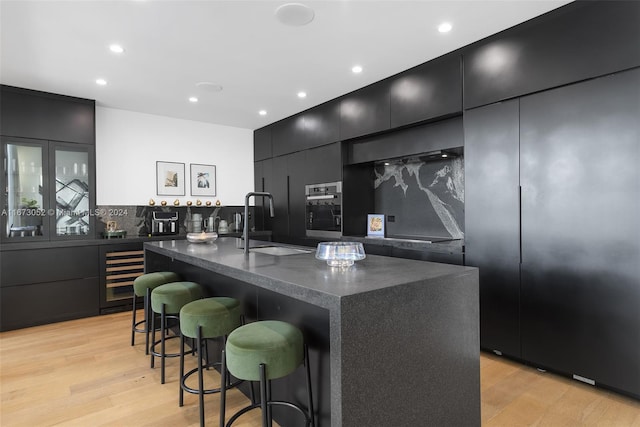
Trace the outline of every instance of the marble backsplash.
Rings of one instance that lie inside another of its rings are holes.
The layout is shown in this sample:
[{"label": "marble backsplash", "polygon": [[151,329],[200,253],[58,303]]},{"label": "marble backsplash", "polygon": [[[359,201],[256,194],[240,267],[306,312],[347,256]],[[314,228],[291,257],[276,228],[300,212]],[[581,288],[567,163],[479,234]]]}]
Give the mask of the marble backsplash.
[{"label": "marble backsplash", "polygon": [[[187,233],[187,223],[193,213],[201,214],[203,218],[208,218],[212,215],[228,222],[231,232],[234,213],[244,213],[244,206],[199,207],[175,206],[138,206],[116,205],[97,205],[96,210],[96,228],[98,237],[106,228],[107,221],[116,221],[117,229],[126,231],[128,237],[147,236],[151,233],[151,224],[153,211],[170,212],[178,212],[179,234],[183,235]],[[249,207],[250,219],[249,227],[253,230],[256,225],[254,207]],[[257,218],[257,229],[262,230],[262,219]]]},{"label": "marble backsplash", "polygon": [[383,214],[395,217],[393,222],[387,221],[387,235],[391,237],[438,237],[460,239],[464,238],[464,158],[460,157],[431,161],[409,160],[376,165],[374,169],[375,175],[375,213]]}]

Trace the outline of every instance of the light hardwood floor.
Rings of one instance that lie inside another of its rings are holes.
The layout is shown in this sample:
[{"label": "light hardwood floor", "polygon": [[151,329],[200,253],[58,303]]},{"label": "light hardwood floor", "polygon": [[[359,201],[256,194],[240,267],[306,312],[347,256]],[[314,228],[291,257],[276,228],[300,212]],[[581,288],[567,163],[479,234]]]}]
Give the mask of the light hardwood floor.
[{"label": "light hardwood floor", "polygon": [[[159,368],[149,369],[149,359],[144,354],[142,335],[137,336],[138,343],[134,348],[129,345],[130,312],[110,315],[0,333],[0,378],[1,396],[0,425],[4,427],[23,426],[197,426],[199,422],[197,396],[185,394],[185,407],[178,407],[178,358],[169,359],[167,365],[167,384],[161,385],[159,381]],[[481,361],[482,418],[484,426],[640,426],[640,402],[531,368],[492,355],[482,354]],[[218,395],[205,396],[207,425],[218,425]],[[229,411],[234,411],[248,402],[238,391],[232,390],[229,395]],[[241,418],[236,425],[240,427],[259,426],[259,412],[253,411]],[[218,380],[217,374],[210,370],[207,383],[211,386]],[[195,366],[193,358],[187,357],[188,366]]]}]

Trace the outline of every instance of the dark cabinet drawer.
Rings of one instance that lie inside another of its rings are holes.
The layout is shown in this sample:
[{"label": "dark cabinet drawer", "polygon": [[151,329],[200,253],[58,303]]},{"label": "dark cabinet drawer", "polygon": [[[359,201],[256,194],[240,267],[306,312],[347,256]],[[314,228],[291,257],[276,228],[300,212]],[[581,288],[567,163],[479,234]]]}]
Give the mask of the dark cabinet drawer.
[{"label": "dark cabinet drawer", "polygon": [[99,315],[99,278],[78,279],[47,283],[40,283],[28,285],[5,287],[0,288],[1,314],[1,329],[4,331],[67,320]]},{"label": "dark cabinet drawer", "polygon": [[58,281],[63,280],[99,277],[99,254],[97,245],[76,247],[19,250],[2,252],[0,263],[1,267],[1,287]]}]

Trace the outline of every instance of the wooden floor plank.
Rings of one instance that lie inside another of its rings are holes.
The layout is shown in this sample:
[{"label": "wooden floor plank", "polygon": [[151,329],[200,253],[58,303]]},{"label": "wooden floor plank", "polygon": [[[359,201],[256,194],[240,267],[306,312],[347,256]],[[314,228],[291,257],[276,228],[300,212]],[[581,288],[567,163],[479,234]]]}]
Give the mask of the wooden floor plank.
[{"label": "wooden floor plank", "polygon": [[[154,370],[149,367],[149,357],[144,354],[144,337],[138,334],[136,346],[130,347],[130,312],[107,315],[0,333],[0,426],[199,426],[198,397],[185,392],[185,406],[178,407],[178,358],[167,359],[167,383],[161,386],[159,362]],[[482,354],[480,364],[481,376],[482,420],[483,426],[569,426],[640,427],[640,402],[614,393],[528,367],[492,354]],[[218,425],[219,395],[204,396],[207,425]],[[228,415],[249,403],[236,389],[228,393]],[[234,425],[238,427],[260,426],[260,413],[253,410],[239,419]],[[216,370],[205,371],[205,385],[211,388],[220,381]],[[186,357],[187,370],[195,366],[196,358]],[[170,345],[176,349],[176,339]]]}]

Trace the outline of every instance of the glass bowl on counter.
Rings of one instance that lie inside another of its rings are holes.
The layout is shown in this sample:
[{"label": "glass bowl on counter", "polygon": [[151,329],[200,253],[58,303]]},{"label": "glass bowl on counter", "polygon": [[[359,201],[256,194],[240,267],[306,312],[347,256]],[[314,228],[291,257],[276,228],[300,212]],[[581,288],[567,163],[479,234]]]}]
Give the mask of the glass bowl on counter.
[{"label": "glass bowl on counter", "polygon": [[218,238],[218,234],[214,232],[203,232],[197,233],[187,233],[187,240],[191,243],[205,243],[214,241]]},{"label": "glass bowl on counter", "polygon": [[356,242],[322,242],[318,244],[315,257],[320,260],[325,260],[329,266],[336,267],[348,267],[353,265],[355,261],[363,260],[366,256],[362,243]]}]

